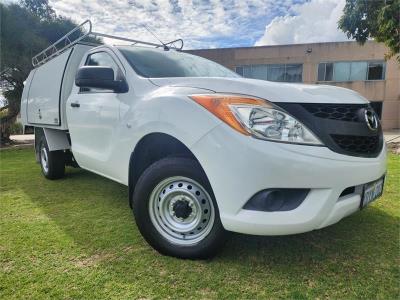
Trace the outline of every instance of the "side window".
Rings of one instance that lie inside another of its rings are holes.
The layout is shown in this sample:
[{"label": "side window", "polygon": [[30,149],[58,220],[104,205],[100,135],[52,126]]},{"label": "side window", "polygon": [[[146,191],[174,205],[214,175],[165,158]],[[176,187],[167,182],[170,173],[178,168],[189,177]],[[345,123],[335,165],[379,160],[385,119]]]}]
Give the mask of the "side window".
[{"label": "side window", "polygon": [[[113,59],[108,53],[104,52],[97,52],[88,56],[88,57],[85,64],[87,66],[101,66],[110,67],[114,70],[114,74],[115,80],[120,72],[120,71],[118,66]],[[105,89],[89,88],[81,88],[80,91],[83,92],[111,92],[113,91]]]}]

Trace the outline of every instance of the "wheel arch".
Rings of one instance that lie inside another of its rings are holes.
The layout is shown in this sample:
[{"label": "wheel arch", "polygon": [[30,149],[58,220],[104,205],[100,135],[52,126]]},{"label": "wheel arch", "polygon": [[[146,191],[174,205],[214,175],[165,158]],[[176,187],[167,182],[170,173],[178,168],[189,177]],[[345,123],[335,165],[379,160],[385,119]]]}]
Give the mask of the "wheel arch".
[{"label": "wheel arch", "polygon": [[[176,138],[168,134],[159,132],[153,132],[155,133],[150,133],[142,137],[136,145],[130,156],[129,165],[128,183],[129,191],[129,203],[132,208],[132,195],[137,182],[142,173],[152,164],[157,161],[166,157],[181,157],[190,158],[201,164],[190,149],[186,145]],[[202,171],[206,174],[203,168]]]}]

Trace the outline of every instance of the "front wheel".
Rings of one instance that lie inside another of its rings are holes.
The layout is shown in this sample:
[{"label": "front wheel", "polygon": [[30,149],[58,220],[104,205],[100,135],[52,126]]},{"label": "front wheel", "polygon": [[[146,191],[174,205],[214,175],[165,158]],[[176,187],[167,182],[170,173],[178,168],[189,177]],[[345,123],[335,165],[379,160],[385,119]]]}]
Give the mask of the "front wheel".
[{"label": "front wheel", "polygon": [[224,243],[225,233],[220,220],[217,206],[209,183],[200,165],[195,160],[184,158],[165,158],[151,165],[138,180],[133,197],[133,206],[135,219],[141,233],[151,246],[163,254],[183,258],[207,258],[213,256]]}]

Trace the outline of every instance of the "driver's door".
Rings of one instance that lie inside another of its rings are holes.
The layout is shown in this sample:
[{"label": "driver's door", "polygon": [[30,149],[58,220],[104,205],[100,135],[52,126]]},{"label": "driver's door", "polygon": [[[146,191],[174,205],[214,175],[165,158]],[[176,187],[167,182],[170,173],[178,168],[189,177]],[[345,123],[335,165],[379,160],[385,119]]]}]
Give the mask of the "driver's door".
[{"label": "driver's door", "polygon": [[[84,168],[97,172],[106,176],[110,176],[110,168],[109,163],[112,153],[115,133],[118,126],[119,118],[120,95],[111,90],[81,87],[72,93],[66,104],[68,125],[71,139],[71,145],[74,156],[79,165]],[[102,66],[114,68],[114,77],[123,76],[121,69],[112,53],[103,50],[92,53],[89,53],[86,59],[85,65],[90,66]]]}]

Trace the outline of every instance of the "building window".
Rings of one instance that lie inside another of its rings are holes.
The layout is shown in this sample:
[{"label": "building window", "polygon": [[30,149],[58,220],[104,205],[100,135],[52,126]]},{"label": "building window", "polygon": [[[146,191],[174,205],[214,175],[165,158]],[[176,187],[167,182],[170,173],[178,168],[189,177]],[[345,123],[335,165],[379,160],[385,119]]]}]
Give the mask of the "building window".
[{"label": "building window", "polygon": [[353,62],[349,65],[351,66],[350,81],[361,81],[365,80],[368,67],[368,63],[366,62]]},{"label": "building window", "polygon": [[371,62],[368,66],[368,71],[367,80],[380,80],[384,79],[384,65],[383,63],[375,62]]},{"label": "building window", "polygon": [[376,80],[384,80],[385,62],[376,62],[356,61],[354,62],[326,62],[318,64],[318,81],[353,81]]},{"label": "building window", "polygon": [[243,67],[239,67],[241,66],[235,68],[236,73],[242,76],[244,76],[243,71]]},{"label": "building window", "polygon": [[341,62],[334,64],[334,70],[333,68],[334,74],[334,81],[350,81],[351,63]]},{"label": "building window", "polygon": [[320,63],[318,66],[318,81],[331,81],[333,78],[333,63]]},{"label": "building window", "polygon": [[265,80],[273,81],[288,82],[302,82],[302,74],[303,64],[266,64],[264,65],[251,65],[237,66],[235,69],[238,74],[244,77],[249,78]]},{"label": "building window", "polygon": [[285,67],[285,76],[286,76],[284,81],[291,82],[302,82],[302,73],[303,65],[301,64],[286,64]]}]

